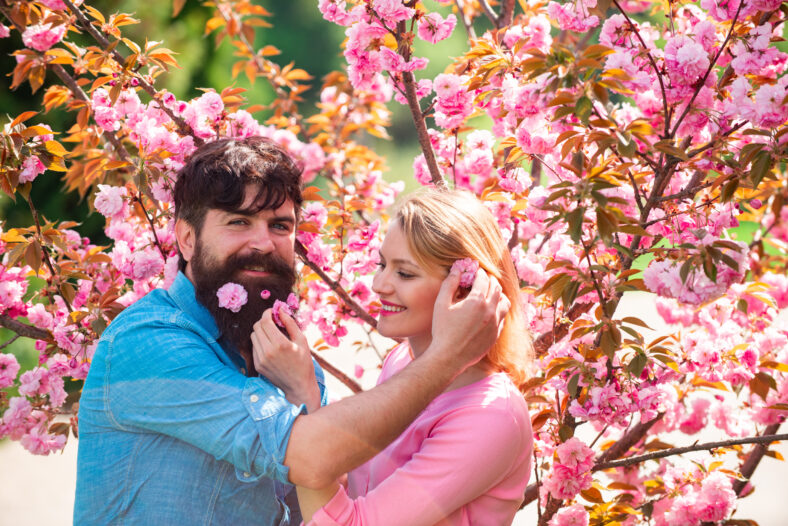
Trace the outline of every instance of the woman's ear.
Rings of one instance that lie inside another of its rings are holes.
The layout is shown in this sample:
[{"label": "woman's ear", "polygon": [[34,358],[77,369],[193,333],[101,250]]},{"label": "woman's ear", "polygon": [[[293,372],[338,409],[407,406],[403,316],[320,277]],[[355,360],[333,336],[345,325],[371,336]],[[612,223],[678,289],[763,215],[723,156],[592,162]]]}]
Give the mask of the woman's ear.
[{"label": "woman's ear", "polygon": [[194,253],[196,241],[196,233],[194,227],[184,220],[179,218],[176,222],[175,227],[175,232],[176,238],[181,255],[187,263],[190,261]]}]

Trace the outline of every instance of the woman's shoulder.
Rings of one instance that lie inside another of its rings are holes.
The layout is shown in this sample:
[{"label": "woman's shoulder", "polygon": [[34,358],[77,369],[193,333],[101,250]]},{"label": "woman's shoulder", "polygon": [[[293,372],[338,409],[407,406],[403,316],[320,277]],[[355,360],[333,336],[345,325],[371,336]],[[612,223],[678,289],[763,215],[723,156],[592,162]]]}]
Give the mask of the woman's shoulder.
[{"label": "woman's shoulder", "polygon": [[499,422],[501,426],[511,429],[518,428],[524,431],[530,430],[530,421],[527,404],[522,395],[513,383],[505,373],[495,373],[476,382],[454,390],[443,393],[431,403],[431,408],[437,414],[442,414],[447,417],[455,418],[461,415],[465,418],[479,420],[491,424]]},{"label": "woman's shoulder", "polygon": [[379,384],[383,382],[407,366],[413,359],[409,351],[409,345],[405,341],[395,346],[386,356],[383,361],[381,373],[377,382]]}]

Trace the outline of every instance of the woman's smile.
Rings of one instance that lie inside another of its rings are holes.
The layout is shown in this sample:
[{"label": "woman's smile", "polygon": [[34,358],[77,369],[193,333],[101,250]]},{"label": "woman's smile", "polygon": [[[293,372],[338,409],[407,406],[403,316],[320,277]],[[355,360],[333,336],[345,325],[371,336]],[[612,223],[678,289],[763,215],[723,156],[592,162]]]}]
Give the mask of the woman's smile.
[{"label": "woman's smile", "polygon": [[380,312],[381,316],[388,316],[402,312],[407,309],[406,307],[385,301],[386,300],[381,300],[382,307]]}]

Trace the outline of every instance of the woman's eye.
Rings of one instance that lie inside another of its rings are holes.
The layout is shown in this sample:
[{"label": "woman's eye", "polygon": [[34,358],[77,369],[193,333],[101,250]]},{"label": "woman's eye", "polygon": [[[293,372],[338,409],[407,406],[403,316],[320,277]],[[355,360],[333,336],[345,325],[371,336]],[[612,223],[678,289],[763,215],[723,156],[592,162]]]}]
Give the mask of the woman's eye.
[{"label": "woman's eye", "polygon": [[403,279],[410,279],[414,277],[416,276],[399,270],[397,274]]},{"label": "woman's eye", "polygon": [[381,270],[385,268],[385,264],[381,262],[376,263],[377,267],[381,269]]}]

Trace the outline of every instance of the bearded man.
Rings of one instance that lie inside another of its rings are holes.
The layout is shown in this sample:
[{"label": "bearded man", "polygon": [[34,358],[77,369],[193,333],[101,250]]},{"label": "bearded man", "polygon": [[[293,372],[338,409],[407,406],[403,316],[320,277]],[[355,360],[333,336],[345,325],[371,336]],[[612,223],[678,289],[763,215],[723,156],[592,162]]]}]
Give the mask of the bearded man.
[{"label": "bearded man", "polygon": [[[460,277],[449,274],[435,307],[432,343],[427,351],[396,376],[369,391],[327,405],[322,371],[314,364],[314,383],[282,391],[263,376],[250,341],[254,323],[272,323],[268,308],[291,291],[295,282],[294,245],[299,209],[302,203],[300,169],[284,150],[270,140],[254,137],[241,140],[223,139],[199,147],[179,173],[175,188],[176,236],[181,257],[180,272],[169,289],[153,291],[121,313],[101,335],[82,394],[79,412],[79,445],[74,525],[135,524],[248,524],[271,525],[298,524],[300,517],[291,483],[319,489],[371,458],[396,438],[435,396],[469,365],[479,360],[493,343],[508,306],[498,284],[479,276],[468,297],[454,301]],[[219,306],[218,289],[230,281],[247,290],[247,302],[236,312]],[[272,293],[266,300],[260,295],[264,289]],[[281,342],[270,352],[283,352]]]}]

